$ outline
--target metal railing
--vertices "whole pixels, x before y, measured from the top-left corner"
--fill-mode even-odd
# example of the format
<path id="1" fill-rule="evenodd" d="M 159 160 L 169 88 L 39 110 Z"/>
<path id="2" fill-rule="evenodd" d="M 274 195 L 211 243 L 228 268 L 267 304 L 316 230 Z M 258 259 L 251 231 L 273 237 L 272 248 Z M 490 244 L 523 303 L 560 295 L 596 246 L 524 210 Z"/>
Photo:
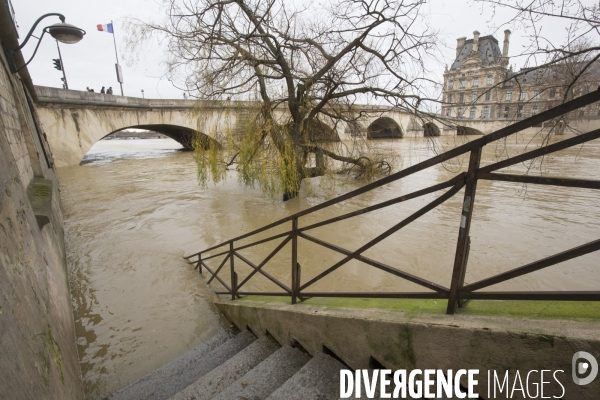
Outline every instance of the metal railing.
<path id="1" fill-rule="evenodd" d="M 600 189 L 600 180 L 595 180 L 508 174 L 493 172 L 500 169 L 593 140 L 600 137 L 600 129 L 583 134 L 482 167 L 480 163 L 483 146 L 600 100 L 600 89 L 469 142 L 360 188 L 217 245 L 185 257 L 191 263 L 202 273 L 203 266 L 211 275 L 208 283 L 216 279 L 227 289 L 216 294 L 229 294 L 233 300 L 245 295 L 290 296 L 292 304 L 309 297 L 395 298 L 448 299 L 447 314 L 453 314 L 457 307 L 472 299 L 523 300 L 600 300 L 600 291 L 480 291 L 488 287 L 595 251 L 600 250 L 600 239 L 470 284 L 464 282 L 470 247 L 470 229 L 478 180 L 489 180 L 592 189 Z M 460 225 L 451 281 L 448 288 L 365 256 L 364 252 L 454 196 L 465 187 Z M 332 218 L 301 227 L 298 222 L 301 218 L 408 176 L 466 153 L 470 153 L 468 170 L 445 182 Z M 448 189 L 437 198 L 354 251 L 350 251 L 307 234 L 310 230 L 380 209 L 445 189 Z M 309 287 L 351 260 L 357 260 L 383 271 L 419 285 L 429 291 L 413 292 L 310 292 Z M 298 241 L 299 237 L 344 255 L 344 258 L 306 282 L 301 282 L 301 267 L 298 261 Z M 266 272 L 263 267 L 291 240 L 291 286 L 287 285 Z M 242 255 L 238 251 L 279 239 L 284 239 L 258 266 Z M 241 291 L 242 287 L 258 272 L 282 289 L 282 292 L 263 292 Z M 287 223 L 291 224 L 290 230 L 247 244 L 235 246 L 240 241 Z M 252 267 L 252 272 L 240 283 L 235 270 L 235 258 Z M 229 284 L 219 276 L 228 260 L 231 278 Z M 225 257 L 214 271 L 205 262 L 216 257 Z"/>

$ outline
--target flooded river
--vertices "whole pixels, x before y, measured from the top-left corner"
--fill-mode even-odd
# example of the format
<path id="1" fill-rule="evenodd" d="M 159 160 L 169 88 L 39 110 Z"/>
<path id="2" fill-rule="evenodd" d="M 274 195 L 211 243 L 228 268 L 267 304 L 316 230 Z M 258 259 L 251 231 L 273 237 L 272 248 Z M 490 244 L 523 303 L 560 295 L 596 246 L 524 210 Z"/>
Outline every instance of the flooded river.
<path id="1" fill-rule="evenodd" d="M 87 398 L 100 399 L 208 339 L 226 325 L 210 302 L 212 291 L 221 289 L 217 282 L 208 287 L 182 257 L 319 203 L 338 193 L 356 188 L 362 183 L 336 175 L 303 189 L 301 198 L 284 203 L 261 194 L 259 190 L 239 185 L 233 171 L 227 181 L 204 190 L 198 187 L 193 153 L 180 151 L 174 140 L 104 140 L 94 146 L 81 166 L 58 169 L 65 222 L 69 276 L 77 330 L 78 347 Z M 600 195 L 599 191 L 497 182 L 479 181 L 471 233 L 472 243 L 466 282 L 471 282 L 599 238 Z M 364 254 L 370 257 L 448 287 L 460 218 L 462 192 Z M 440 192 L 311 231 L 310 234 L 352 251 L 437 197 Z M 595 253 L 489 288 L 495 290 L 598 290 L 600 253 Z M 447 180 L 466 167 L 466 157 L 438 166 L 305 218 L 301 226 L 382 201 Z M 344 291 L 382 291 L 421 290 L 416 286 L 357 262 L 350 262 L 309 289 Z M 558 153 L 532 166 L 529 173 L 582 178 L 599 177 L 600 146 L 598 141 Z M 444 138 L 379 141 L 374 145 L 399 155 L 397 168 L 404 168 L 468 139 Z M 300 239 L 299 252 L 303 283 L 339 260 L 342 256 Z M 539 146 L 539 138 L 521 136 L 484 148 L 483 164 Z M 283 253 L 264 268 L 289 284 L 289 256 Z M 280 241 L 276 241 L 241 253 L 258 264 Z M 259 277 L 250 281 L 245 289 L 273 290 L 273 286 Z M 251 270 L 238 261 L 240 280 Z M 510 168 L 511 173 L 525 173 L 527 166 L 521 165 Z"/>

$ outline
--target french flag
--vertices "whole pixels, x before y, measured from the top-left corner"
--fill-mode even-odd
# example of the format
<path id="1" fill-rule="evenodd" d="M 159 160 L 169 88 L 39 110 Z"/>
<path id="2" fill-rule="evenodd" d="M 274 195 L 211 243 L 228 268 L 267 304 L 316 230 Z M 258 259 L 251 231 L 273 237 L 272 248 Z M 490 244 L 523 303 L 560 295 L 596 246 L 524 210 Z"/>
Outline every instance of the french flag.
<path id="1" fill-rule="evenodd" d="M 102 31 L 110 33 L 113 33 L 113 24 L 111 23 L 107 23 L 109 24 L 98 24 L 97 27 L 98 31 Z"/>

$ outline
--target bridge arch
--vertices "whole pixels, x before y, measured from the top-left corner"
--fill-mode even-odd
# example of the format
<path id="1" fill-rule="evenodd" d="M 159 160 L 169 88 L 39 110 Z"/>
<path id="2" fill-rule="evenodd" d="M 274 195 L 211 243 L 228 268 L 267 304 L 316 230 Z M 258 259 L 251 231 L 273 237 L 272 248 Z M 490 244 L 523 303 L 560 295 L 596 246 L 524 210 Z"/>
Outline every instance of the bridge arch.
<path id="1" fill-rule="evenodd" d="M 359 122 L 354 121 L 350 121 L 346 123 L 346 126 L 344 130 L 345 135 L 351 138 L 355 138 L 364 136 L 363 135 L 364 129 Z"/>
<path id="2" fill-rule="evenodd" d="M 367 138 L 370 139 L 397 138 L 401 138 L 404 136 L 404 132 L 399 124 L 391 118 L 387 117 L 380 117 L 371 123 L 367 128 Z"/>
<path id="3" fill-rule="evenodd" d="M 484 133 L 477 129 L 465 126 L 457 126 L 457 135 L 484 135 Z"/>
<path id="4" fill-rule="evenodd" d="M 440 136 L 441 134 L 440 130 L 438 126 L 431 122 L 426 122 L 428 123 L 423 124 L 424 136 L 427 137 Z"/>
<path id="5" fill-rule="evenodd" d="M 139 125 L 126 127 L 110 133 L 99 140 L 101 140 L 117 132 L 129 129 L 140 129 L 160 133 L 174 140 L 184 147 L 184 149 L 193 150 L 195 140 L 199 143 L 203 143 L 207 148 L 210 142 L 216 144 L 219 148 L 223 146 L 221 143 L 207 135 L 190 128 L 180 126 L 164 124 L 150 124 L 148 125 Z"/>
<path id="6" fill-rule="evenodd" d="M 339 142 L 340 139 L 336 131 L 325 123 L 318 120 L 311 120 L 308 127 L 309 140 L 313 142 Z"/>

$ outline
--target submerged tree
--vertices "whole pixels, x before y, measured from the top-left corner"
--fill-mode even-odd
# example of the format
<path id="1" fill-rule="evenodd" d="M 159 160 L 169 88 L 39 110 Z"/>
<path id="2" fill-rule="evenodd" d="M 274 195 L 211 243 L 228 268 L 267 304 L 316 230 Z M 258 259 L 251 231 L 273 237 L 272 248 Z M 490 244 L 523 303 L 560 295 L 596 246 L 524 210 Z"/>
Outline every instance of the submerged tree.
<path id="1" fill-rule="evenodd" d="M 197 143 L 197 156 L 200 178 L 218 180 L 223 179 L 225 166 L 237 163 L 242 181 L 248 184 L 260 183 L 264 188 L 275 187 L 284 192 L 284 200 L 297 196 L 302 179 L 324 175 L 330 163 L 355 169 L 359 175 L 372 174 L 378 170 L 390 171 L 389 164 L 371 154 L 346 151 L 342 145 L 332 149 L 322 143 L 324 131 L 355 122 L 365 112 L 355 106 L 370 101 L 407 110 L 418 110 L 427 89 L 436 83 L 427 76 L 424 60 L 435 51 L 435 37 L 422 20 L 420 9 L 425 0 L 338 0 L 321 3 L 295 0 L 166 0 L 165 4 L 168 18 L 160 23 L 135 22 L 133 26 L 135 41 L 157 34 L 164 39 L 171 57 L 169 67 L 170 79 L 202 100 L 252 100 L 257 102 L 256 117 L 248 122 L 242 135 L 229 135 L 226 147 L 234 150 L 225 161 L 220 162 L 220 148 L 212 142 Z"/>

